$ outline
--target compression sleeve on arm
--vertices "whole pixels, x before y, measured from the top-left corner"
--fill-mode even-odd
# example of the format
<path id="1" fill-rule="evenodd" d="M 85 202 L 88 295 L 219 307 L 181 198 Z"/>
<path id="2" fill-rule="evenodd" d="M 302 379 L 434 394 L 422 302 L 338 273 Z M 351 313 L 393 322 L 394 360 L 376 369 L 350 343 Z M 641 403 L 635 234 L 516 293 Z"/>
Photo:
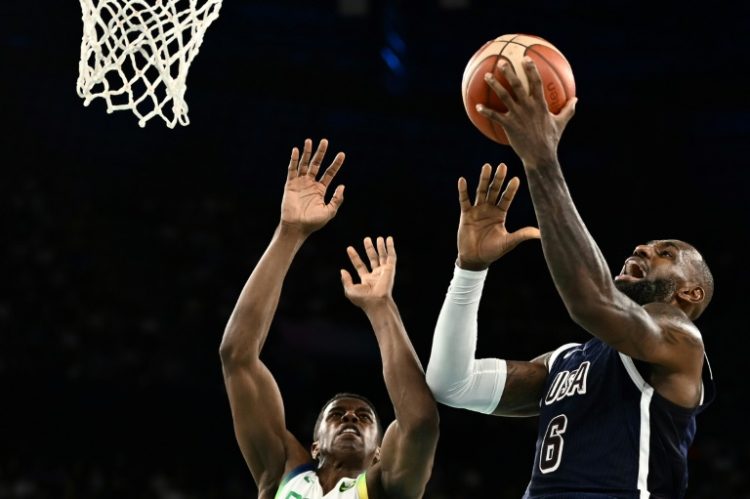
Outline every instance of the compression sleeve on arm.
<path id="1" fill-rule="evenodd" d="M 507 365 L 505 360 L 493 358 L 475 359 L 477 340 L 477 322 L 478 308 L 487 271 L 470 271 L 459 268 L 456 264 L 454 274 L 436 324 L 431 352 L 426 372 L 426 380 L 437 401 L 448 406 L 465 409 L 488 414 L 493 412 L 499 403 L 506 381 Z"/>

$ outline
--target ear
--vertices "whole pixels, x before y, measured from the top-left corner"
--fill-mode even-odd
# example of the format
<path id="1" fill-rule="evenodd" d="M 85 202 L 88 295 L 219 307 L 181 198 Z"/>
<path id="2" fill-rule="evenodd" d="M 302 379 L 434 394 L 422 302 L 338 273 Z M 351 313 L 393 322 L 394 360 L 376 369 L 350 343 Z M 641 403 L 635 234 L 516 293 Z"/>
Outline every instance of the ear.
<path id="1" fill-rule="evenodd" d="M 375 451 L 373 462 L 373 464 L 379 462 L 380 458 L 381 448 L 379 447 L 377 447 Z"/>
<path id="2" fill-rule="evenodd" d="M 704 289 L 700 286 L 694 286 L 694 287 L 682 289 L 677 292 L 678 298 L 688 303 L 695 304 L 701 303 L 705 297 L 705 293 Z"/>
<path id="3" fill-rule="evenodd" d="M 311 455 L 313 460 L 317 460 L 320 450 L 318 441 L 316 441 L 312 443 L 311 450 Z"/>

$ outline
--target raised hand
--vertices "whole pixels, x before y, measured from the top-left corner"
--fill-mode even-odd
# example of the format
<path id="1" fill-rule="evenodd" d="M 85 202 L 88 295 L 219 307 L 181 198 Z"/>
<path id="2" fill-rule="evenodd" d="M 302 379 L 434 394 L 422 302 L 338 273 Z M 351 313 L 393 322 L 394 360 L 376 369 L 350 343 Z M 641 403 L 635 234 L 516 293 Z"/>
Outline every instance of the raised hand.
<path id="1" fill-rule="evenodd" d="M 346 270 L 341 269 L 341 277 L 346 297 L 355 305 L 365 310 L 371 306 L 391 299 L 395 276 L 396 254 L 393 238 L 389 236 L 385 240 L 382 236 L 377 238 L 377 249 L 373 244 L 372 239 L 368 237 L 364 239 L 365 251 L 369 260 L 370 270 L 353 247 L 349 246 L 346 251 L 361 281 L 359 284 L 355 284 L 350 273 Z"/>
<path id="2" fill-rule="evenodd" d="M 500 112 L 478 104 L 477 111 L 484 116 L 502 126 L 506 133 L 510 145 L 526 165 L 533 165 L 557 159 L 557 148 L 562 134 L 570 118 L 574 115 L 577 98 L 570 99 L 557 115 L 549 111 L 543 92 L 542 80 L 536 66 L 531 58 L 527 57 L 522 61 L 528 80 L 529 90 L 525 90 L 520 80 L 510 65 L 505 61 L 499 61 L 498 68 L 511 86 L 512 94 L 490 73 L 485 74 L 485 80 L 507 108 L 507 112 Z"/>
<path id="3" fill-rule="evenodd" d="M 312 142 L 306 138 L 301 157 L 298 148 L 293 148 L 288 168 L 287 180 L 285 185 L 281 208 L 281 225 L 301 231 L 305 236 L 321 228 L 336 215 L 338 209 L 343 201 L 344 186 L 339 184 L 336 188 L 329 203 L 325 203 L 325 195 L 329 185 L 343 163 L 345 157 L 344 153 L 339 152 L 325 171 L 320 179 L 316 179 L 327 150 L 328 142 L 325 138 L 321 140 L 313 156 L 312 151 Z"/>
<path id="4" fill-rule="evenodd" d="M 504 191 L 499 195 L 507 173 L 506 165 L 501 163 L 497 168 L 491 181 L 492 168 L 488 163 L 482 166 L 474 204 L 470 202 L 466 180 L 462 176 L 458 182 L 459 201 L 461 212 L 458 234 L 458 266 L 468 270 L 482 270 L 511 250 L 525 240 L 540 238 L 540 231 L 535 227 L 525 227 L 514 232 L 508 232 L 505 225 L 507 213 L 520 184 L 518 177 L 513 177 L 508 183 Z"/>

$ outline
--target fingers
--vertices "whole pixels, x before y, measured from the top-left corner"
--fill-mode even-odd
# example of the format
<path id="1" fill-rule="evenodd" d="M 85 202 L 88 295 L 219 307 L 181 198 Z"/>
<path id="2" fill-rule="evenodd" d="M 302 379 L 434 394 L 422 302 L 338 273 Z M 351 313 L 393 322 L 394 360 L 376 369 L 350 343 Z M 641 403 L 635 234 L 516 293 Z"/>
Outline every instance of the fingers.
<path id="1" fill-rule="evenodd" d="M 543 93 L 543 86 L 540 74 L 533 60 L 529 56 L 524 56 L 522 63 L 528 80 L 529 90 L 529 95 L 539 101 L 547 103 Z"/>
<path id="2" fill-rule="evenodd" d="M 481 169 L 479 182 L 476 191 L 476 195 L 474 203 L 474 206 L 485 203 L 487 196 L 488 188 L 492 171 L 492 169 L 489 163 L 485 163 Z"/>
<path id="3" fill-rule="evenodd" d="M 379 265 L 384 265 L 387 263 L 388 255 L 384 238 L 379 236 L 377 239 L 377 245 L 379 261 Z"/>
<path id="4" fill-rule="evenodd" d="M 488 119 L 497 123 L 503 126 L 505 122 L 505 113 L 501 113 L 487 107 L 481 104 L 477 104 L 475 107 L 478 113 L 479 113 Z"/>
<path id="5" fill-rule="evenodd" d="M 458 180 L 458 185 L 459 203 L 461 212 L 467 212 L 471 207 L 470 199 L 469 199 L 467 183 L 464 177 L 460 177 Z"/>
<path id="6" fill-rule="evenodd" d="M 395 265 L 397 258 L 394 241 L 393 237 L 389 236 L 386 239 L 387 262 Z"/>
<path id="7" fill-rule="evenodd" d="M 564 129 L 569 121 L 575 113 L 575 109 L 577 102 L 577 97 L 572 97 L 574 98 L 569 99 L 563 107 L 556 116 L 556 118 L 561 125 L 561 129 Z"/>
<path id="8" fill-rule="evenodd" d="M 341 268 L 340 272 L 341 278 L 343 285 L 344 289 L 346 290 L 353 286 L 353 281 L 351 275 L 347 270 Z"/>
<path id="9" fill-rule="evenodd" d="M 364 245 L 366 254 L 367 254 L 371 270 L 373 270 L 388 263 L 394 263 L 396 258 L 395 246 L 392 236 L 385 237 L 380 236 L 376 238 L 376 242 L 374 245 L 372 238 L 368 237 L 364 238 Z"/>
<path id="10" fill-rule="evenodd" d="M 491 182 L 492 168 L 489 163 L 485 163 L 479 175 L 479 185 L 477 186 L 476 197 L 474 201 L 474 206 L 487 203 L 495 204 L 506 211 L 516 193 L 520 182 L 516 176 L 511 180 L 500 198 L 498 196 L 508 173 L 508 167 L 503 163 L 498 164 Z M 468 211 L 471 207 L 466 179 L 462 177 L 458 179 L 458 202 L 461 207 L 462 212 Z"/>
<path id="11" fill-rule="evenodd" d="M 545 108 L 550 109 L 544 94 L 544 87 L 541 76 L 534 60 L 526 55 L 521 62 L 527 83 L 526 88 L 512 66 L 507 60 L 498 60 L 497 69 L 503 77 L 499 80 L 493 73 L 485 73 L 484 78 L 486 83 L 495 93 L 511 113 L 501 113 L 480 104 L 476 104 L 476 110 L 485 117 L 500 124 L 504 125 L 507 118 L 506 114 L 514 114 L 513 110 L 529 102 L 541 103 Z M 560 119 L 565 125 L 573 114 L 566 114 Z M 572 103 L 569 113 L 575 107 Z M 500 82 L 504 77 L 505 85 Z"/>
<path id="12" fill-rule="evenodd" d="M 527 226 L 514 232 L 514 234 L 517 234 L 520 240 L 524 241 L 532 239 L 540 239 L 541 237 L 540 230 L 536 227 Z"/>
<path id="13" fill-rule="evenodd" d="M 312 149 L 312 139 L 305 139 L 301 157 L 298 149 L 293 147 L 291 159 L 289 163 L 287 179 L 291 179 L 299 176 L 308 175 L 314 178 L 316 177 L 324 159 L 328 146 L 328 140 L 322 138 L 313 156 Z M 345 159 L 345 154 L 342 152 L 338 152 L 331 164 L 325 171 L 319 182 L 327 188 L 328 187 L 342 165 Z"/>
<path id="14" fill-rule="evenodd" d="M 509 234 L 508 243 L 507 241 L 508 247 L 507 251 L 511 251 L 521 243 L 528 240 L 535 239 L 540 239 L 540 232 L 538 228 L 529 226 Z"/>
<path id="15" fill-rule="evenodd" d="M 507 174 L 507 166 L 503 163 L 499 164 L 491 181 L 492 172 L 492 168 L 489 163 L 485 163 L 482 167 L 478 186 L 476 192 L 476 196 L 474 206 L 486 203 L 494 204 L 498 203 L 498 196 Z M 467 211 L 471 206 L 467 188 L 467 181 L 462 177 L 458 181 L 459 201 L 462 211 Z M 517 184 L 511 195 L 511 199 L 517 189 Z"/>
<path id="16" fill-rule="evenodd" d="M 502 211 L 507 212 L 515 196 L 520 184 L 518 177 L 513 177 L 508 183 L 506 187 L 497 204 L 497 205 Z"/>
<path id="17" fill-rule="evenodd" d="M 508 110 L 512 110 L 516 105 L 515 96 L 498 81 L 492 73 L 486 73 L 484 77 L 485 81 L 506 107 Z M 506 72 L 512 75 L 511 77 L 515 82 L 519 81 L 513 72 L 506 69 Z M 476 108 L 479 109 L 479 103 Z M 519 90 L 513 90 L 517 92 Z M 522 88 L 520 91 L 523 92 Z M 513 89 L 512 84 L 511 87 Z"/>
<path id="18" fill-rule="evenodd" d="M 385 238 L 378 236 L 374 244 L 372 238 L 368 237 L 364 238 L 364 247 L 370 266 L 369 270 L 355 249 L 351 246 L 347 247 L 347 253 L 360 279 L 364 279 L 368 274 L 381 266 L 388 264 L 395 264 L 396 260 L 396 254 L 394 241 L 391 235 Z"/>
<path id="19" fill-rule="evenodd" d="M 312 151 L 312 140 L 308 138 L 304 140 L 303 150 L 301 158 L 299 162 L 298 171 L 297 175 L 305 175 L 309 167 L 309 163 Z"/>
<path id="20" fill-rule="evenodd" d="M 288 167 L 288 173 L 287 178 L 288 180 L 297 177 L 297 172 L 299 160 L 299 150 L 297 147 L 293 147 Z"/>
<path id="21" fill-rule="evenodd" d="M 364 240 L 364 247 L 370 263 L 371 269 L 377 268 L 380 264 L 380 259 L 378 253 L 380 250 L 380 239 L 383 239 L 378 237 L 378 249 L 376 250 L 370 237 L 366 237 Z"/>
<path id="22" fill-rule="evenodd" d="M 499 194 L 507 176 L 507 167 L 504 163 L 500 163 L 497 167 L 491 182 L 489 182 L 489 177 L 491 170 L 490 164 L 483 165 L 479 184 L 477 191 L 477 198 L 475 201 L 474 206 L 485 204 L 489 204 L 497 206 L 500 210 L 507 213 L 512 202 L 520 186 L 520 181 L 518 177 L 511 178 L 500 196 Z M 458 180 L 459 201 L 462 213 L 469 211 L 472 207 L 470 203 L 467 188 L 467 181 L 462 177 Z"/>
<path id="23" fill-rule="evenodd" d="M 497 67 L 507 82 L 511 89 L 509 96 L 515 100 L 518 96 L 522 96 L 526 92 L 520 79 L 516 73 L 514 68 L 507 60 L 500 59 L 498 62 Z M 493 76 L 494 85 L 502 87 L 502 85 Z M 496 90 L 493 85 L 493 90 Z"/>
<path id="24" fill-rule="evenodd" d="M 496 169 L 495 174 L 491 183 L 489 191 L 487 197 L 487 202 L 491 204 L 496 204 L 498 200 L 498 196 L 501 188 L 504 182 L 507 172 L 507 167 L 504 163 L 500 163 Z"/>
<path id="25" fill-rule="evenodd" d="M 336 214 L 344 199 L 344 192 L 346 186 L 342 185 L 337 186 L 331 199 L 327 205 L 334 215 Z"/>
<path id="26" fill-rule="evenodd" d="M 367 276 L 369 272 L 366 266 L 360 257 L 358 253 L 354 247 L 350 246 L 347 249 L 347 253 L 349 257 L 352 264 L 357 272 L 358 275 L 361 281 Z"/>
<path id="27" fill-rule="evenodd" d="M 486 73 L 484 77 L 486 82 L 509 110 L 513 111 L 514 107 L 519 105 L 519 99 L 526 95 L 530 96 L 532 100 L 543 103 L 547 107 L 547 102 L 544 96 L 544 90 L 541 76 L 535 63 L 529 56 L 525 56 L 521 62 L 528 84 L 528 88 L 526 88 L 510 63 L 502 59 L 498 61 L 497 68 L 508 85 L 504 86 L 492 73 Z M 503 124 L 504 113 L 500 113 L 477 104 L 476 108 L 479 113 L 491 120 Z"/>
<path id="28" fill-rule="evenodd" d="M 324 138 L 320 141 L 315 153 L 312 157 L 309 167 L 307 171 L 307 174 L 315 178 L 324 158 L 328 147 L 328 140 Z"/>
<path id="29" fill-rule="evenodd" d="M 332 163 L 325 171 L 320 181 L 327 188 L 335 176 L 342 165 L 345 159 L 345 155 L 343 152 L 339 152 L 335 157 Z M 319 166 L 315 168 L 316 175 L 318 170 Z"/>

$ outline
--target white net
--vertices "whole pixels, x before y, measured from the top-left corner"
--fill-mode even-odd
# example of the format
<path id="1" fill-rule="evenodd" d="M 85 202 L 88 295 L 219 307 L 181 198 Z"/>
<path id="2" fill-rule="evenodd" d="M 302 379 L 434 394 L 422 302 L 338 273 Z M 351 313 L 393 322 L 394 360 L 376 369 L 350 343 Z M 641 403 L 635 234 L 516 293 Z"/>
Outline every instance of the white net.
<path id="1" fill-rule="evenodd" d="M 140 126 L 144 127 L 147 121 L 156 116 L 161 117 L 170 129 L 176 124 L 189 125 L 188 108 L 185 100 L 186 78 L 191 63 L 199 51 L 206 30 L 219 15 L 222 0 L 81 0 L 83 31 L 77 91 L 87 107 L 94 98 L 105 99 L 108 113 L 120 110 L 130 110 L 138 117 Z"/>

